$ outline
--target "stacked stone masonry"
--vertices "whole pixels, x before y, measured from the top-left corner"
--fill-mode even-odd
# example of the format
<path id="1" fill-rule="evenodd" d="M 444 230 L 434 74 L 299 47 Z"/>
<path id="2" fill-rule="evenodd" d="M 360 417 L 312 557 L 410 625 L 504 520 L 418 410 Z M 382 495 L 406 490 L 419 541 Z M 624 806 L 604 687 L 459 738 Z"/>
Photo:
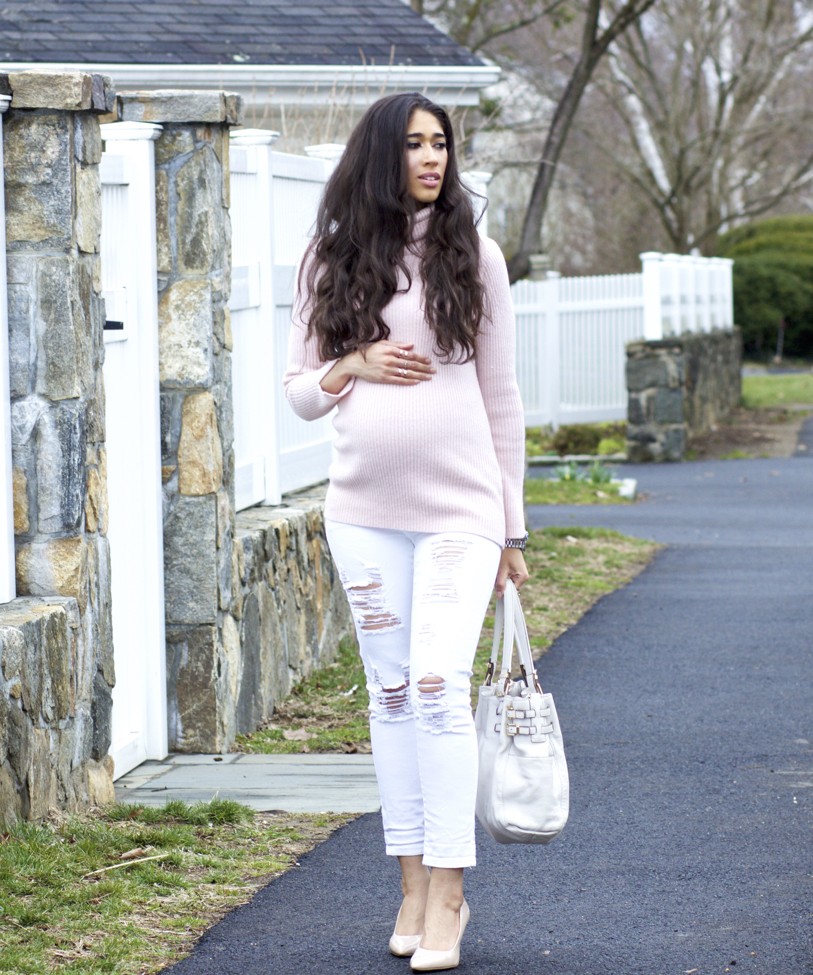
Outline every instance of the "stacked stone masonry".
<path id="1" fill-rule="evenodd" d="M 229 206 L 229 127 L 241 120 L 240 99 L 226 92 L 121 92 L 118 111 L 122 120 L 160 122 L 163 131 L 156 143 L 156 196 L 164 527 L 169 745 L 172 750 L 215 752 L 233 749 L 237 735 L 252 731 L 272 715 L 274 706 L 298 678 L 329 658 L 349 628 L 349 613 L 341 586 L 335 581 L 325 541 L 319 498 L 306 500 L 302 509 L 254 509 L 235 518 L 230 314 L 227 307 L 231 272 Z"/>
<path id="2" fill-rule="evenodd" d="M 353 634 L 353 623 L 347 599 L 331 559 L 325 538 L 323 512 L 324 490 L 287 498 L 287 504 L 279 507 L 258 507 L 239 512 L 235 522 L 235 567 L 231 611 L 224 615 L 220 636 L 195 627 L 175 628 L 168 638 L 168 694 L 170 735 L 179 751 L 201 751 L 217 732 L 229 748 L 233 746 L 235 736 L 253 731 L 272 716 L 276 703 L 286 696 L 296 682 L 331 661 L 340 642 Z M 212 727 L 213 716 L 218 715 L 222 727 Z M 218 686 L 227 685 L 218 701 Z M 213 642 L 217 652 L 208 651 Z"/>
<path id="3" fill-rule="evenodd" d="M 100 293 L 99 242 L 101 210 L 98 168 L 101 156 L 99 116 L 113 109 L 115 96 L 109 78 L 81 72 L 51 73 L 27 71 L 0 77 L 0 89 L 13 97 L 4 121 L 6 220 L 14 513 L 18 599 L 0 607 L 0 819 L 44 816 L 52 805 L 74 810 L 112 797 L 112 768 L 108 756 L 114 675 L 110 606 L 110 572 L 107 523 L 104 386 L 102 377 L 104 308 Z"/>
<path id="4" fill-rule="evenodd" d="M 738 328 L 704 334 L 688 334 L 678 338 L 630 343 L 627 347 L 626 373 L 628 394 L 628 457 L 633 462 L 683 460 L 689 437 L 702 433 L 727 416 L 741 401 L 742 338 Z"/>
<path id="5" fill-rule="evenodd" d="M 241 120 L 239 98 L 219 92 L 114 93 L 109 79 L 85 73 L 23 72 L 0 78 L 0 90 L 13 96 L 4 124 L 15 533 L 19 598 L 0 607 L 0 820 L 44 817 L 52 807 L 73 811 L 112 800 L 111 720 L 114 674 L 105 438 L 104 354 L 99 241 L 101 210 L 99 121 L 151 121 L 163 126 L 155 146 L 160 380 L 167 656 L 170 748 L 187 751 L 229 751 L 238 735 L 260 726 L 295 682 L 332 658 L 339 641 L 353 632 L 349 607 L 328 555 L 319 491 L 277 508 L 252 509 L 235 516 L 230 321 L 228 312 L 230 256 L 228 128 Z"/>

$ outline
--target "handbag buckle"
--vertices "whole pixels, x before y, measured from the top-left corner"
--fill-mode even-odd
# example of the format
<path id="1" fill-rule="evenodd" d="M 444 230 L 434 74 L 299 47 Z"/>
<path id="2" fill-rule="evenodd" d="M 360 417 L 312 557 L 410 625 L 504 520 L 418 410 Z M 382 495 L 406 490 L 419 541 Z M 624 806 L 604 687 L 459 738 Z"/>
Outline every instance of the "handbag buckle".
<path id="1" fill-rule="evenodd" d="M 536 671 L 533 669 L 533 679 L 534 689 L 541 694 L 543 693 Z M 530 684 L 525 666 L 520 663 L 520 667 L 523 679 L 527 687 L 530 688 Z"/>

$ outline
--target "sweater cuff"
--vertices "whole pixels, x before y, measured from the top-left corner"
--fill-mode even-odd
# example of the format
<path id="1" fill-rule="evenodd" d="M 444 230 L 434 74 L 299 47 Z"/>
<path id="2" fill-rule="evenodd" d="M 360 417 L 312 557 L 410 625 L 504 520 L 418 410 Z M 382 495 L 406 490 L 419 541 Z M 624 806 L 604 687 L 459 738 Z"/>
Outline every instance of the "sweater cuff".
<path id="1" fill-rule="evenodd" d="M 511 498 L 506 502 L 506 538 L 520 538 L 525 536 L 526 532 L 524 512 L 523 504 L 521 499 Z"/>
<path id="2" fill-rule="evenodd" d="M 321 386 L 321 381 L 333 368 L 336 364 L 336 360 L 327 363 L 315 372 L 314 376 L 316 381 L 317 390 L 317 394 L 324 404 L 332 408 L 338 401 L 349 393 L 352 389 L 355 383 L 355 377 L 351 377 L 341 391 L 336 394 L 326 392 Z"/>

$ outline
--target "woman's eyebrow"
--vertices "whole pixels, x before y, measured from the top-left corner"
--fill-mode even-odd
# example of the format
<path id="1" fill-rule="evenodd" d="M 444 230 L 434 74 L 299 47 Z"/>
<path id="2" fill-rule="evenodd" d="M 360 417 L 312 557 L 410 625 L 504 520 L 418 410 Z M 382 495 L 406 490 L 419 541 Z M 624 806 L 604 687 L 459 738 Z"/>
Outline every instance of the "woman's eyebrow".
<path id="1" fill-rule="evenodd" d="M 407 138 L 419 138 L 424 136 L 425 133 L 417 132 L 415 133 L 411 133 L 407 135 Z M 433 134 L 430 138 L 434 139 L 437 138 L 445 138 L 444 133 L 438 132 Z"/>

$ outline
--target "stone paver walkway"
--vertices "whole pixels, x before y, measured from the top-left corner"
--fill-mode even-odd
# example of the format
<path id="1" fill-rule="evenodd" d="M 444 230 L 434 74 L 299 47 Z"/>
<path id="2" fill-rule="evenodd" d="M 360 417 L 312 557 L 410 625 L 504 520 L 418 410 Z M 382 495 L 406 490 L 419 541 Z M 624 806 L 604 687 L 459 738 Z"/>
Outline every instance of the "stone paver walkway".
<path id="1" fill-rule="evenodd" d="M 116 782 L 116 799 L 121 802 L 161 806 L 171 799 L 181 799 L 187 802 L 208 801 L 215 795 L 236 800 L 260 811 L 280 810 L 290 812 L 373 812 L 381 807 L 371 755 L 262 755 L 258 754 L 196 755 L 175 754 L 162 761 L 146 762 Z"/>

